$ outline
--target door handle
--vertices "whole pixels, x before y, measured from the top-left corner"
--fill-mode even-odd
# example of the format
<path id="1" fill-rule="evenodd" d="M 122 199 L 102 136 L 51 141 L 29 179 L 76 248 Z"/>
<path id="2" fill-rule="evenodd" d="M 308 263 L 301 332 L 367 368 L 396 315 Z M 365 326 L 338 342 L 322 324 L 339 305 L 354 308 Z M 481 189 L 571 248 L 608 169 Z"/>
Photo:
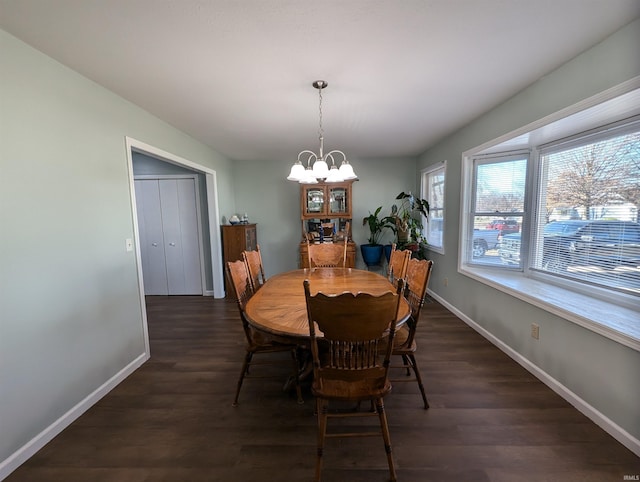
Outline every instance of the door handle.
<path id="1" fill-rule="evenodd" d="M 154 247 L 157 247 L 159 245 L 156 243 L 152 243 L 153 248 Z"/>
<path id="2" fill-rule="evenodd" d="M 169 243 L 170 246 L 175 247 L 175 243 Z"/>

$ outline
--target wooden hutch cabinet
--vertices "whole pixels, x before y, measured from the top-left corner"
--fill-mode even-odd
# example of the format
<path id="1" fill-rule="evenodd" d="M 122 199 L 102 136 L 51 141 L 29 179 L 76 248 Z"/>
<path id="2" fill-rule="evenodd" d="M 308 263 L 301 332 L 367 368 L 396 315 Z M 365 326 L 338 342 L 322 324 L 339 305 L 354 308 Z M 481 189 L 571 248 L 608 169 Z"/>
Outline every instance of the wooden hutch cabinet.
<path id="1" fill-rule="evenodd" d="M 300 244 L 300 268 L 308 268 L 308 257 L 306 241 L 319 243 L 343 240 L 344 236 L 348 236 L 347 251 L 347 267 L 355 267 L 356 247 L 351 238 L 352 206 L 352 190 L 353 180 L 337 183 L 300 184 L 300 200 L 302 231 L 302 240 Z"/>
<path id="2" fill-rule="evenodd" d="M 256 224 L 236 224 L 234 225 L 221 225 L 221 231 L 223 250 L 223 258 L 225 273 L 226 271 L 226 262 L 241 260 L 243 250 L 252 251 L 256 249 L 257 243 Z M 225 286 L 229 287 L 229 282 L 225 277 Z M 231 290 L 227 289 L 227 296 L 231 296 Z"/>

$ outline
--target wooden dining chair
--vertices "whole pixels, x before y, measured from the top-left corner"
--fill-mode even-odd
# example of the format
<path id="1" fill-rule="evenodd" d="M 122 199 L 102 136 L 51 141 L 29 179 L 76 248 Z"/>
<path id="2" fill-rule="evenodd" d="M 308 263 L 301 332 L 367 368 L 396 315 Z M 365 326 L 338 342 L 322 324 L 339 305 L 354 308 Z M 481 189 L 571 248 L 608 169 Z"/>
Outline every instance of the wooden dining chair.
<path id="1" fill-rule="evenodd" d="M 237 406 L 240 392 L 244 379 L 249 376 L 249 367 L 255 365 L 265 365 L 282 364 L 283 360 L 271 360 L 263 359 L 259 362 L 253 362 L 254 355 L 290 352 L 292 359 L 292 372 L 291 376 L 294 382 L 299 403 L 303 403 L 299 381 L 299 365 L 297 353 L 298 345 L 279 343 L 271 339 L 267 333 L 257 330 L 250 325 L 245 314 L 246 304 L 253 294 L 253 289 L 246 263 L 242 260 L 227 263 L 227 273 L 233 287 L 246 340 L 245 356 L 236 389 L 233 406 Z"/>
<path id="2" fill-rule="evenodd" d="M 258 290 L 266 282 L 266 278 L 263 266 L 260 248 L 260 246 L 256 244 L 256 249 L 251 251 L 243 251 L 242 255 L 247 267 L 254 292 Z"/>
<path id="3" fill-rule="evenodd" d="M 395 285 L 397 284 L 397 280 L 405 277 L 406 272 L 409 260 L 411 257 L 411 251 L 407 250 L 397 250 L 395 242 L 394 244 L 393 242 L 387 270 L 387 275 L 390 282 Z"/>
<path id="4" fill-rule="evenodd" d="M 342 241 L 335 243 L 324 243 L 316 244 L 307 242 L 308 262 L 310 268 L 337 267 L 346 268 L 347 238 L 345 237 Z"/>
<path id="5" fill-rule="evenodd" d="M 404 325 L 398 329 L 393 344 L 392 356 L 401 356 L 403 365 L 393 365 L 392 368 L 402 368 L 406 370 L 406 378 L 392 379 L 392 383 L 416 381 L 420 390 L 425 409 L 429 409 L 429 405 L 415 355 L 417 344 L 415 339 L 416 331 L 422 307 L 425 301 L 429 281 L 434 261 L 428 260 L 409 259 L 406 274 L 406 283 L 404 295 L 410 305 L 411 311 L 410 317 Z M 414 374 L 414 378 L 408 378 L 412 370 Z"/>
<path id="6" fill-rule="evenodd" d="M 323 460 L 323 451 L 326 438 L 339 437 L 354 437 L 382 435 L 392 482 L 396 480 L 396 476 L 392 454 L 389 430 L 383 399 L 392 389 L 388 377 L 388 367 L 391 354 L 391 344 L 395 333 L 398 309 L 402 298 L 403 280 L 399 281 L 396 293 L 390 291 L 378 296 L 361 292 L 354 294 L 348 292 L 337 295 L 328 296 L 320 292 L 311 296 L 310 280 L 304 280 L 304 286 L 308 317 L 311 350 L 313 361 L 313 380 L 311 388 L 317 402 L 318 441 L 315 480 L 320 482 Z M 378 416 L 380 431 L 353 430 L 348 432 L 327 432 L 328 418 Z M 329 402 L 360 402 L 370 400 L 375 409 L 369 412 L 352 411 L 329 412 Z M 389 340 L 386 351 L 379 354 L 378 347 L 385 337 Z M 320 331 L 323 337 L 317 336 Z"/>

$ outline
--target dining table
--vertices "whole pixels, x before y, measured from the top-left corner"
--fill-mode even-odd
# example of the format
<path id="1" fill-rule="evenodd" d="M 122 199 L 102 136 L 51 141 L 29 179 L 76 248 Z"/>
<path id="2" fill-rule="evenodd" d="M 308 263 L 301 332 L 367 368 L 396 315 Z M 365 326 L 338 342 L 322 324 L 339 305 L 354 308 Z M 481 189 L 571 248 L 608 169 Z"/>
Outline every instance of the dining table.
<path id="1" fill-rule="evenodd" d="M 271 276 L 265 283 L 248 301 L 245 308 L 245 314 L 248 321 L 254 328 L 286 341 L 304 345 L 310 337 L 303 281 L 309 279 L 310 289 L 312 295 L 322 292 L 327 295 L 336 295 L 346 292 L 356 293 L 363 292 L 378 296 L 390 291 L 394 292 L 398 289 L 384 276 L 375 272 L 351 268 L 309 268 L 289 271 Z M 397 320 L 397 326 L 401 326 L 410 316 L 410 308 L 404 297 L 400 303 Z"/>

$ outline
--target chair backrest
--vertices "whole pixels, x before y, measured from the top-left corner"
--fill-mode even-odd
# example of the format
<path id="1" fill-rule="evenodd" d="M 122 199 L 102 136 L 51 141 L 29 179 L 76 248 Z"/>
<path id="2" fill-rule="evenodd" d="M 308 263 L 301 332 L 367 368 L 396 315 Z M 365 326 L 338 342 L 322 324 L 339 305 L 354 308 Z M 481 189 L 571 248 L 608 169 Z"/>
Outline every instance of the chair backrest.
<path id="1" fill-rule="evenodd" d="M 333 222 L 328 222 L 324 223 L 321 223 L 321 228 L 323 233 L 323 237 L 326 238 L 330 238 L 334 235 L 335 226 Z"/>
<path id="2" fill-rule="evenodd" d="M 242 260 L 227 262 L 226 266 L 229 280 L 233 289 L 239 310 L 241 319 L 247 340 L 251 341 L 252 333 L 249 324 L 245 316 L 245 308 L 247 303 L 254 293 L 246 263 Z"/>
<path id="3" fill-rule="evenodd" d="M 390 255 L 387 273 L 389 281 L 395 285 L 397 280 L 405 277 L 409 260 L 411 257 L 411 251 L 407 250 L 397 250 L 394 242 Z"/>
<path id="4" fill-rule="evenodd" d="M 253 251 L 243 251 L 242 255 L 247 267 L 254 292 L 258 290 L 266 281 L 261 255 L 260 246 L 256 244 L 256 249 Z"/>
<path id="5" fill-rule="evenodd" d="M 347 238 L 338 243 L 326 243 L 314 244 L 307 241 L 308 261 L 310 268 L 317 267 L 346 267 Z"/>
<path id="6" fill-rule="evenodd" d="M 403 288 L 403 280 L 399 280 L 398 287 L 395 293 L 391 291 L 378 296 L 362 292 L 355 294 L 347 292 L 337 295 L 328 296 L 320 292 L 312 296 L 310 292 L 310 281 L 305 279 L 304 284 L 309 326 L 311 350 L 314 362 L 314 378 L 320 381 L 324 378 L 348 382 L 367 378 L 376 380 L 376 385 L 386 383 L 389 362 Z M 387 345 L 382 363 L 378 351 L 380 342 L 388 336 Z M 316 326 L 323 336 L 321 340 L 323 350 L 320 354 Z M 348 393 L 348 383 L 344 387 Z"/>
<path id="7" fill-rule="evenodd" d="M 428 284 L 433 266 L 433 260 L 428 260 L 410 259 L 407 266 L 406 277 L 405 296 L 411 309 L 411 315 L 407 323 L 409 330 L 409 335 L 406 343 L 410 345 L 413 341 L 422 306 L 423 306 L 426 297 Z"/>

